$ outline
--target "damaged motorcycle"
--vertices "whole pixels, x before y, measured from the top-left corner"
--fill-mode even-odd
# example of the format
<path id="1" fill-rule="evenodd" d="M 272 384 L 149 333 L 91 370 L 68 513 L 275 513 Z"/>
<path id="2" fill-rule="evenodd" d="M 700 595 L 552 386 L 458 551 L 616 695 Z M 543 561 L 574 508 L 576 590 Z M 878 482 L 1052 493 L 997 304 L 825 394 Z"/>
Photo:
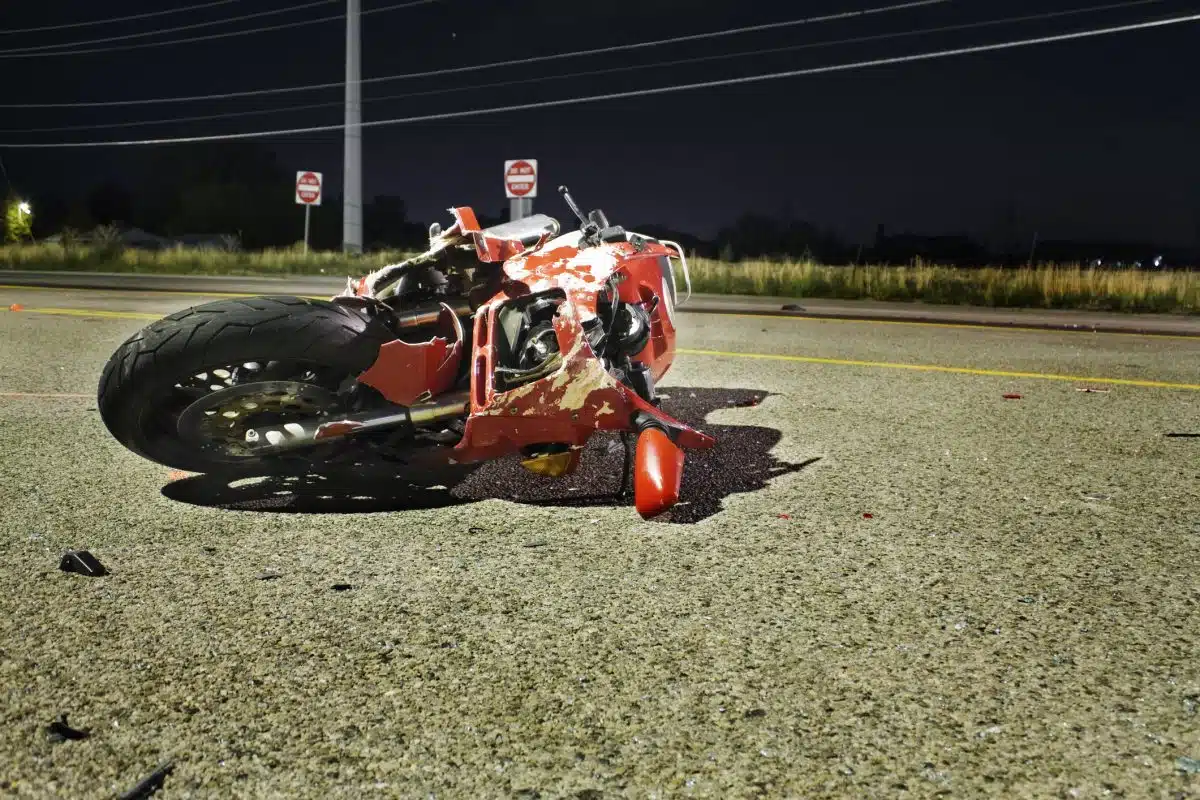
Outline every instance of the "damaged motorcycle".
<path id="1" fill-rule="evenodd" d="M 161 464 L 190 472 L 251 474 L 297 463 L 313 466 L 380 453 L 402 454 L 419 449 L 448 464 L 471 464 L 516 454 L 533 474 L 555 479 L 575 471 L 586 443 L 596 430 L 619 433 L 626 445 L 625 472 L 632 467 L 634 503 L 643 519 L 659 515 L 679 501 L 685 450 L 712 447 L 714 439 L 662 412 L 655 389 L 675 357 L 676 262 L 690 297 L 690 279 L 682 246 L 614 226 L 600 209 L 584 215 L 564 186 L 559 189 L 580 226 L 563 234 L 558 221 L 541 213 L 483 229 L 469 206 L 450 209 L 454 222 L 445 229 L 433 224 L 426 252 L 355 279 L 329 301 L 288 295 L 225 299 L 194 306 L 154 322 L 124 342 L 109 359 L 99 383 L 98 408 L 108 431 L 129 450 Z"/>

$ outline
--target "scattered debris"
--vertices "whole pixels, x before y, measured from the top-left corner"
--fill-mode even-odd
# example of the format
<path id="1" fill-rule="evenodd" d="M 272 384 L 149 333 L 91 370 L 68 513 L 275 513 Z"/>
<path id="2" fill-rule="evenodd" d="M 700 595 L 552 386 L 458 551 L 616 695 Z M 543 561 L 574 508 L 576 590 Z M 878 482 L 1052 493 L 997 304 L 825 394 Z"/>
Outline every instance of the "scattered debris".
<path id="1" fill-rule="evenodd" d="M 1200 438 L 1200 433 L 1167 432 L 1164 436 L 1170 438 Z"/>
<path id="2" fill-rule="evenodd" d="M 544 539 L 536 539 L 525 543 L 522 546 L 526 548 L 534 548 L 541 547 L 545 546 L 549 544 L 548 540 Z"/>
<path id="3" fill-rule="evenodd" d="M 212 546 L 205 546 L 201 548 L 205 552 L 209 554 L 214 554 L 217 552 L 217 548 Z"/>
<path id="4" fill-rule="evenodd" d="M 1091 387 L 1076 387 L 1076 392 L 1093 393 L 1108 393 L 1112 390 L 1106 389 Z"/>
<path id="5" fill-rule="evenodd" d="M 1187 774 L 1200 774 L 1200 760 L 1185 756 L 1181 756 L 1176 759 L 1176 769 Z"/>
<path id="6" fill-rule="evenodd" d="M 273 569 L 264 570 L 258 577 L 258 580 L 265 581 L 274 580 L 282 577 L 282 573 Z"/>
<path id="7" fill-rule="evenodd" d="M 874 518 L 872 513 L 866 512 L 861 516 L 865 519 L 872 519 Z"/>
<path id="8" fill-rule="evenodd" d="M 1003 399 L 1023 399 L 1022 395 L 1018 393 L 1007 393 L 1002 395 Z"/>
<path id="9" fill-rule="evenodd" d="M 1032 604 L 1037 602 L 1037 598 L 1033 596 L 1026 596 L 1018 598 L 1018 602 L 1025 604 Z"/>
<path id="10" fill-rule="evenodd" d="M 790 515 L 789 515 L 785 513 L 782 513 L 777 515 L 778 518 L 786 520 L 790 520 L 791 519 Z"/>
<path id="11" fill-rule="evenodd" d="M 1110 495 L 1099 493 L 1084 493 L 1083 498 L 1088 500 L 1105 501 L 1112 499 Z"/>
<path id="12" fill-rule="evenodd" d="M 468 534 L 483 534 L 487 532 L 481 527 L 475 526 L 471 526 L 468 530 Z"/>
<path id="13" fill-rule="evenodd" d="M 352 584 L 340 583 L 332 585 L 331 589 L 335 591 L 345 591 L 353 589 Z"/>
<path id="14" fill-rule="evenodd" d="M 179 470 L 171 470 L 168 475 L 168 480 L 172 482 L 190 477 L 190 473 Z"/>
<path id="15" fill-rule="evenodd" d="M 59 719 L 47 726 L 46 731 L 48 738 L 53 742 L 57 743 L 69 740 L 80 740 L 88 738 L 91 734 L 86 730 L 78 730 L 71 727 L 67 724 L 67 715 L 61 714 Z"/>
<path id="16" fill-rule="evenodd" d="M 786 311 L 804 311 L 805 309 L 801 306 L 797 304 L 786 304 L 781 307 L 781 310 Z"/>
<path id="17" fill-rule="evenodd" d="M 767 716 L 767 710 L 760 708 L 756 708 L 746 711 L 744 714 L 744 718 L 759 718 Z"/>
<path id="18" fill-rule="evenodd" d="M 174 769 L 173 762 L 167 761 L 154 770 L 151 774 L 127 791 L 119 796 L 119 800 L 142 800 L 155 794 L 162 786 L 165 779 Z"/>
<path id="19" fill-rule="evenodd" d="M 980 731 L 976 734 L 977 738 L 984 739 L 989 738 L 987 737 L 1001 733 L 1003 729 L 1002 726 L 994 725 Z"/>
<path id="20" fill-rule="evenodd" d="M 16 312 L 24 310 L 24 306 L 19 303 L 14 303 L 9 306 L 9 311 Z"/>
<path id="21" fill-rule="evenodd" d="M 71 550 L 65 553 L 59 565 L 60 570 L 75 573 L 89 577 L 98 577 L 110 574 L 108 570 L 89 552 L 85 550 L 75 551 Z"/>

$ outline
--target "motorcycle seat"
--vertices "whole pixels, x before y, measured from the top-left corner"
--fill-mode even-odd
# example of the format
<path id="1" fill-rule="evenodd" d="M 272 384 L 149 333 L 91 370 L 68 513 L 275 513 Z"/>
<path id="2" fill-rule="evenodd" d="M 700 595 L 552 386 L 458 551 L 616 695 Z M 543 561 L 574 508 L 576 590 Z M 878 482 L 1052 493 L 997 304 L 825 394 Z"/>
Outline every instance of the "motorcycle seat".
<path id="1" fill-rule="evenodd" d="M 544 214 L 535 214 L 528 217 L 504 223 L 483 229 L 481 233 L 487 237 L 507 241 L 518 241 L 526 247 L 535 246 L 543 236 L 555 236 L 559 231 L 559 224 L 557 220 Z"/>

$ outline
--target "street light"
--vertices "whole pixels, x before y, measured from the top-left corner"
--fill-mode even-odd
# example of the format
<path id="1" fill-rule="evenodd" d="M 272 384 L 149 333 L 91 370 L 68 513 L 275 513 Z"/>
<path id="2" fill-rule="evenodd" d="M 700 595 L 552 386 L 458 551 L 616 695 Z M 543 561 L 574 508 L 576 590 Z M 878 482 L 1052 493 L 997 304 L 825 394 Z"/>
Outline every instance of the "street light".
<path id="1" fill-rule="evenodd" d="M 27 202 L 20 202 L 18 205 L 18 212 L 23 215 L 32 215 L 32 210 L 30 204 Z"/>

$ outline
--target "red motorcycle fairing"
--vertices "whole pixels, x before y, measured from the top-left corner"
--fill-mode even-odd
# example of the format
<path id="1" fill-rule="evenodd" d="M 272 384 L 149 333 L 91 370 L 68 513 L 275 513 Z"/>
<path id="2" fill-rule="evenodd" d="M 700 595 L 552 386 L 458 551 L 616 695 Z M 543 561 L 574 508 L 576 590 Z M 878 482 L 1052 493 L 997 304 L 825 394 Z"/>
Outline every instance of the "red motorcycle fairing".
<path id="1" fill-rule="evenodd" d="M 595 430 L 630 430 L 637 411 L 659 420 L 679 445 L 692 448 L 711 448 L 715 440 L 660 412 L 607 372 L 585 339 L 583 323 L 596 317 L 599 294 L 614 271 L 621 269 L 627 277 L 617 287 L 622 298 L 632 302 L 664 302 L 660 257 L 668 252 L 660 244 L 648 245 L 640 253 L 629 243 L 604 244 L 581 250 L 565 241 L 557 247 L 552 240 L 546 250 L 508 259 L 503 267 L 507 280 L 502 291 L 476 312 L 472 348 L 470 412 L 462 439 L 453 451 L 452 461 L 470 463 L 510 454 L 528 445 L 558 443 L 579 451 Z M 562 299 L 552 323 L 562 359 L 555 372 L 504 392 L 496 388 L 498 314 L 506 304 L 531 295 L 557 296 Z M 673 357 L 673 323 L 664 315 L 654 314 L 650 339 L 637 358 L 648 365 L 656 380 L 666 372 Z"/>
<path id="2" fill-rule="evenodd" d="M 409 343 L 398 339 L 382 345 L 375 363 L 356 380 L 377 389 L 388 401 L 409 407 L 419 400 L 438 395 L 450 389 L 456 381 L 465 345 L 463 328 L 453 309 L 443 303 L 441 313 L 438 318 L 439 333 L 427 342 Z"/>

